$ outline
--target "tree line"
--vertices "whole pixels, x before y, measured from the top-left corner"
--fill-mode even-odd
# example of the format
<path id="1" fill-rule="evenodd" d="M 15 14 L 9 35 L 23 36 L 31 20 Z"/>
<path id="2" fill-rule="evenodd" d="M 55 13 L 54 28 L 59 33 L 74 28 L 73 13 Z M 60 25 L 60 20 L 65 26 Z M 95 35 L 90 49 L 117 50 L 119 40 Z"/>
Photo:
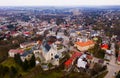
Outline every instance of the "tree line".
<path id="1" fill-rule="evenodd" d="M 28 60 L 26 58 L 23 62 L 22 59 L 21 61 L 20 54 L 15 54 L 15 55 L 14 59 L 17 64 L 22 67 L 23 70 L 26 71 L 31 68 L 35 67 L 36 63 L 35 62 L 35 57 L 33 53 L 32 57 Z"/>

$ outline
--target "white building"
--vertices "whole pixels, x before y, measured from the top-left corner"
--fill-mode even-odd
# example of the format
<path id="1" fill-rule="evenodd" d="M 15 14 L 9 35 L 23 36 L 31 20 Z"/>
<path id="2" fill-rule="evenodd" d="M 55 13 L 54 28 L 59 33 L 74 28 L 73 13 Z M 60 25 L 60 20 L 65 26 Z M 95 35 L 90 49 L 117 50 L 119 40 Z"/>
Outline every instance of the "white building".
<path id="1" fill-rule="evenodd" d="M 82 60 L 84 59 L 79 58 L 77 62 L 77 67 L 81 68 L 79 67 L 83 68 L 86 68 L 87 62 L 85 61 Z"/>
<path id="2" fill-rule="evenodd" d="M 50 47 L 49 51 L 46 51 L 45 47 L 43 47 L 42 45 L 42 52 L 44 57 L 46 61 L 46 62 L 50 62 L 54 65 L 59 65 L 59 57 L 57 49 L 57 45 L 56 45 L 53 43 Z M 49 47 L 46 47 L 46 49 L 47 48 Z M 48 46 L 50 45 L 46 45 Z M 57 57 L 57 58 L 56 59 L 56 57 Z"/>
<path id="3" fill-rule="evenodd" d="M 24 50 L 20 49 L 11 49 L 11 51 L 10 49 L 8 53 L 10 57 L 14 57 L 15 54 L 20 54 L 21 56 L 24 52 Z"/>

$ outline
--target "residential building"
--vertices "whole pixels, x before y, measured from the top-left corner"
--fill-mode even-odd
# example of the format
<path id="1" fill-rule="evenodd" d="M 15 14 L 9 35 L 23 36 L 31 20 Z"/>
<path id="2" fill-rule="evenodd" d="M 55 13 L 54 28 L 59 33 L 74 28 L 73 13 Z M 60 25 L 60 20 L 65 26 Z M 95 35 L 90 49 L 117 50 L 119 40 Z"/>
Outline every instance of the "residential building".
<path id="1" fill-rule="evenodd" d="M 14 57 L 15 54 L 20 54 L 21 56 L 24 52 L 24 50 L 22 49 L 10 49 L 8 53 L 10 57 Z"/>
<path id="2" fill-rule="evenodd" d="M 109 47 L 108 44 L 102 44 L 101 47 L 101 49 L 106 50 L 108 50 Z"/>
<path id="3" fill-rule="evenodd" d="M 26 48 L 30 46 L 33 46 L 37 43 L 33 42 L 27 42 L 20 44 L 20 48 Z"/>
<path id="4" fill-rule="evenodd" d="M 86 51 L 91 48 L 94 47 L 95 43 L 94 44 L 93 40 L 87 40 L 83 41 L 81 40 L 76 42 L 75 43 L 74 45 L 78 50 L 82 51 Z"/>
<path id="5" fill-rule="evenodd" d="M 68 59 L 64 64 L 65 64 L 65 68 L 69 69 L 74 63 L 75 60 L 83 54 L 80 52 L 73 52 L 75 53 L 71 56 L 72 57 Z"/>
<path id="6" fill-rule="evenodd" d="M 80 58 L 79 58 L 77 62 L 77 67 L 82 68 L 86 68 L 87 62 Z"/>

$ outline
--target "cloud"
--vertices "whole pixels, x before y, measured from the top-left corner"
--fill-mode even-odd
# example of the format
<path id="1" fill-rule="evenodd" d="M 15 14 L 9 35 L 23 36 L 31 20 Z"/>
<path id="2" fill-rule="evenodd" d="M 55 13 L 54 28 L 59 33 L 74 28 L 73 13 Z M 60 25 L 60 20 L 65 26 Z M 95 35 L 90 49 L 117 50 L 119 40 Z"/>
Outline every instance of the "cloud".
<path id="1" fill-rule="evenodd" d="M 0 0 L 0 6 L 26 6 L 24 5 L 31 6 L 75 6 L 90 5 L 120 5 L 120 0 Z"/>

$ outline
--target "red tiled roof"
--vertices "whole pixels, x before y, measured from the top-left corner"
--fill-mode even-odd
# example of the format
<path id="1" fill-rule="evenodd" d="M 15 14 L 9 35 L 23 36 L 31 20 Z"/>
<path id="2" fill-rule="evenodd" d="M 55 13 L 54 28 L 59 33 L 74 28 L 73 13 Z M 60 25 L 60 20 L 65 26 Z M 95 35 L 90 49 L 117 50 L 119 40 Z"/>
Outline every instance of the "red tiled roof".
<path id="1" fill-rule="evenodd" d="M 120 56 L 118 56 L 117 60 L 120 62 Z"/>
<path id="2" fill-rule="evenodd" d="M 23 33 L 29 35 L 31 33 L 29 32 L 25 32 Z"/>
<path id="3" fill-rule="evenodd" d="M 71 58 L 72 59 L 74 59 L 82 55 L 82 53 L 78 52 L 74 52 L 74 53 Z"/>
<path id="4" fill-rule="evenodd" d="M 20 49 L 12 49 L 8 51 L 10 52 L 8 53 L 21 53 L 19 54 L 24 53 L 24 50 Z"/>
<path id="5" fill-rule="evenodd" d="M 54 42 L 49 41 L 48 43 L 49 45 L 53 43 Z"/>
<path id="6" fill-rule="evenodd" d="M 74 52 L 74 53 L 70 59 L 65 62 L 65 66 L 68 67 L 72 64 L 73 60 L 76 59 L 76 58 L 81 56 L 83 54 L 79 52 Z"/>
<path id="7" fill-rule="evenodd" d="M 72 64 L 73 60 L 71 59 L 70 59 L 65 62 L 65 66 L 68 67 Z"/>
<path id="8" fill-rule="evenodd" d="M 103 49 L 108 49 L 109 48 L 108 44 L 102 44 L 101 47 Z"/>
<path id="9" fill-rule="evenodd" d="M 79 41 L 74 44 L 76 44 L 82 47 L 88 46 L 93 44 L 95 43 L 91 40 L 86 41 L 88 42 L 81 42 Z"/>

